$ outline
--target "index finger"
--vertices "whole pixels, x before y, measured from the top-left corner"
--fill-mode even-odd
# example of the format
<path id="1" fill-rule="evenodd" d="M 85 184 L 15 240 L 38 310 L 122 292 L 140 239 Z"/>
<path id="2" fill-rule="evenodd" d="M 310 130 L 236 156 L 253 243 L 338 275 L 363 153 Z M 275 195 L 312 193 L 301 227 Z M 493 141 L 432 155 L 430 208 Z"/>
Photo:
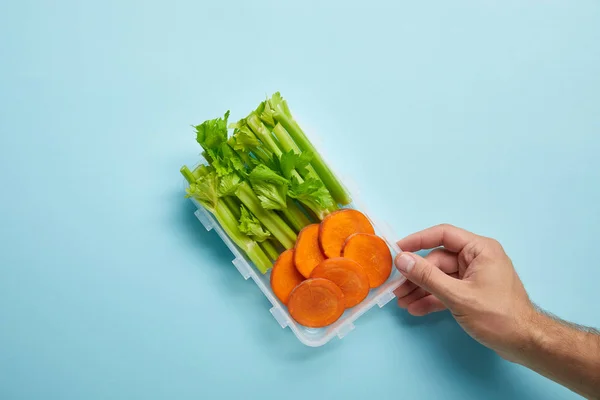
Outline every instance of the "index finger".
<path id="1" fill-rule="evenodd" d="M 460 228 L 447 224 L 441 224 L 410 235 L 397 242 L 399 247 L 404 251 L 414 252 L 419 250 L 430 249 L 440 246 L 442 246 L 451 251 L 458 253 L 470 242 L 477 237 L 475 234 Z"/>

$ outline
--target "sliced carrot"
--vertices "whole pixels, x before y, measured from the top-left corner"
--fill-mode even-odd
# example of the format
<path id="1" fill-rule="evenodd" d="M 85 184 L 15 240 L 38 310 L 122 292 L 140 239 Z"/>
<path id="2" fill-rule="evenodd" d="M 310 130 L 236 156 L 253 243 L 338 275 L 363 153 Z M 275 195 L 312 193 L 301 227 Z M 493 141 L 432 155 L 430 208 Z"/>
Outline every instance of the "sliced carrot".
<path id="1" fill-rule="evenodd" d="M 288 303 L 288 310 L 293 319 L 302 325 L 307 327 L 320 328 L 332 324 L 343 314 L 345 307 L 343 291 L 336 284 L 329 280 L 321 278 L 312 278 L 304 281 L 297 286 L 291 293 Z"/>
<path id="2" fill-rule="evenodd" d="M 375 234 L 374 229 L 367 217 L 359 211 L 351 209 L 344 209 L 332 213 L 323 219 L 320 226 L 319 237 L 319 242 L 322 250 L 326 257 L 331 258 L 336 257 L 340 257 L 343 245 L 349 236 L 356 233 L 364 233 Z"/>
<path id="3" fill-rule="evenodd" d="M 385 282 L 391 274 L 392 266 L 392 256 L 389 248 L 383 239 L 375 235 L 359 233 L 350 236 L 346 241 L 343 250 L 343 256 L 353 260 L 361 265 L 369 278 L 370 287 L 374 288 L 379 286 Z"/>
<path id="4" fill-rule="evenodd" d="M 309 278 L 313 269 L 323 261 L 325 257 L 321 251 L 318 240 L 319 232 L 319 224 L 311 224 L 302 229 L 299 233 L 294 250 L 294 262 L 298 271 L 305 277 Z"/>
<path id="5" fill-rule="evenodd" d="M 322 278 L 327 279 L 335 283 L 342 290 L 344 297 L 345 308 L 350 308 L 358 304 L 367 297 L 370 289 L 369 279 L 363 268 L 356 262 L 347 258 L 338 257 L 325 260 L 314 269 L 311 274 L 311 278 Z"/>
<path id="6" fill-rule="evenodd" d="M 270 282 L 273 292 L 282 303 L 287 304 L 289 299 L 290 294 L 294 288 L 304 280 L 304 277 L 297 271 L 293 261 L 294 249 L 288 249 L 279 255 L 271 271 Z"/>

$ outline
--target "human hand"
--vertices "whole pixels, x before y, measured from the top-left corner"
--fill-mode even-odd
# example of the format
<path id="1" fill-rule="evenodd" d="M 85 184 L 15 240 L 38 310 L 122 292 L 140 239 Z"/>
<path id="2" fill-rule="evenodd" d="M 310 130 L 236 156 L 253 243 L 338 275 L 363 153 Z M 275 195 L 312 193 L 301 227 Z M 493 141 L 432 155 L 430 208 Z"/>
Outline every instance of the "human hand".
<path id="1" fill-rule="evenodd" d="M 524 287 L 515 270 L 510 259 L 496 240 L 477 235 L 450 225 L 439 225 L 408 236 L 397 243 L 403 252 L 396 257 L 395 263 L 400 272 L 408 278 L 407 282 L 395 291 L 399 306 L 407 309 L 412 315 L 421 316 L 448 308 L 454 317 L 467 333 L 482 344 L 493 349 L 503 357 L 512 361 L 519 362 L 519 355 L 531 340 L 533 320 L 537 317 L 537 313 L 526 292 Z M 410 252 L 436 248 L 423 258 Z"/>

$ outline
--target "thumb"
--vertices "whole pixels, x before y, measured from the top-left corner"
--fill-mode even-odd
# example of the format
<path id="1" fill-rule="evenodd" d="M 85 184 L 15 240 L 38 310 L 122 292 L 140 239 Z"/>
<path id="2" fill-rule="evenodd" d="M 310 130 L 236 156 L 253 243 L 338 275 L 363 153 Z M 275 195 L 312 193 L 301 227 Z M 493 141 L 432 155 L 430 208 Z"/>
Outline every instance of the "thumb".
<path id="1" fill-rule="evenodd" d="M 403 252 L 396 256 L 395 263 L 398 270 L 410 281 L 434 295 L 447 306 L 453 303 L 461 289 L 461 281 L 450 276 L 445 273 L 429 261 L 413 253 Z"/>

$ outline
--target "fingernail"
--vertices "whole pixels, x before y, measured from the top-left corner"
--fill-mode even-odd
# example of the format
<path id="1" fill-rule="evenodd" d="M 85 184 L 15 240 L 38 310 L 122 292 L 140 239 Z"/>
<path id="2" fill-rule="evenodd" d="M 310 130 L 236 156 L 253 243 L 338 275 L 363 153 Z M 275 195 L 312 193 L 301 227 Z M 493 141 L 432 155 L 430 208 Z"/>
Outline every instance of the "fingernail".
<path id="1" fill-rule="evenodd" d="M 396 267 L 402 272 L 406 273 L 410 273 L 415 264 L 415 259 L 411 256 L 409 254 L 403 253 L 396 257 L 395 262 Z"/>

